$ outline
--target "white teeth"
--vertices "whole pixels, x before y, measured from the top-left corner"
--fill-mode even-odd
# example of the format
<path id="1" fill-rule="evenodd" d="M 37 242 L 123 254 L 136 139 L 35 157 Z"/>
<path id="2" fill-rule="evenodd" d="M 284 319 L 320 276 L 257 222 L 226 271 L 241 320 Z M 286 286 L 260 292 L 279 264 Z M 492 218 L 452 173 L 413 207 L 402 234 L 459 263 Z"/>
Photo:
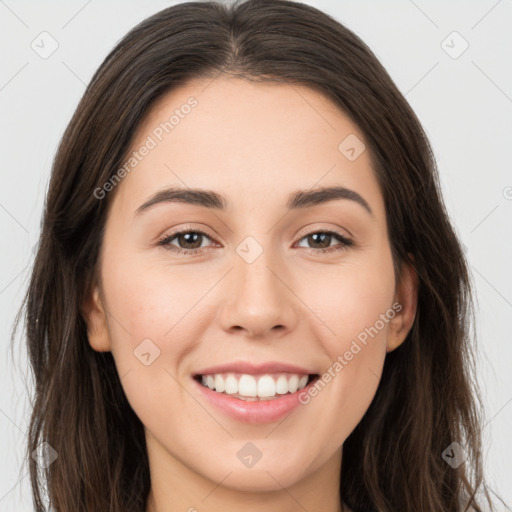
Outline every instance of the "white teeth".
<path id="1" fill-rule="evenodd" d="M 288 393 L 288 381 L 286 377 L 285 376 L 281 376 L 277 379 L 276 386 L 276 392 L 279 394 L 284 394 Z"/>
<path id="2" fill-rule="evenodd" d="M 214 379 L 215 389 L 215 390 L 219 392 L 223 392 L 225 389 L 225 385 L 224 380 L 220 375 L 216 375 Z"/>
<path id="3" fill-rule="evenodd" d="M 293 393 L 297 391 L 298 386 L 299 382 L 299 378 L 297 375 L 293 375 L 289 380 L 288 383 L 288 387 L 290 392 Z"/>
<path id="4" fill-rule="evenodd" d="M 264 375 L 258 380 L 257 387 L 257 395 L 260 397 L 271 397 L 276 395 L 276 383 L 272 377 L 268 375 Z M 242 394 L 244 393 L 239 393 Z"/>
<path id="5" fill-rule="evenodd" d="M 253 376 L 249 375 L 242 375 L 239 380 L 239 388 L 238 393 L 243 396 L 255 397 L 258 396 L 258 392 L 257 381 Z"/>
<path id="6" fill-rule="evenodd" d="M 237 394 L 238 392 L 239 386 L 238 381 L 233 375 L 229 375 L 225 380 L 225 393 L 228 394 Z"/>
<path id="7" fill-rule="evenodd" d="M 247 374 L 238 374 L 228 373 L 226 374 L 218 374 L 202 375 L 201 381 L 203 385 L 217 392 L 232 395 L 239 395 L 240 398 L 246 397 L 255 399 L 260 398 L 269 399 L 278 395 L 283 395 L 289 393 L 294 393 L 298 390 L 303 389 L 307 384 L 309 375 L 289 374 L 271 375 L 267 374 L 259 376 Z"/>

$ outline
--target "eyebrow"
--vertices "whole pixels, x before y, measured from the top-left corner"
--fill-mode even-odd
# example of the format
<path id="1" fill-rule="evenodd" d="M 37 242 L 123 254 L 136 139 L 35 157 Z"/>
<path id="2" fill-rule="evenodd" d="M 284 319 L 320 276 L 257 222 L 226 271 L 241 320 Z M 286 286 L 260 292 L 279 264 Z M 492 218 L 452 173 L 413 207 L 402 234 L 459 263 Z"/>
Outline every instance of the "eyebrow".
<path id="1" fill-rule="evenodd" d="M 217 210 L 226 210 L 228 202 L 223 196 L 212 190 L 171 187 L 157 192 L 146 201 L 136 210 L 135 214 L 139 215 L 157 204 L 166 203 L 181 202 Z M 312 190 L 299 190 L 294 192 L 290 195 L 286 204 L 286 210 L 292 210 L 299 209 L 313 206 L 340 199 L 344 199 L 353 201 L 359 204 L 371 215 L 373 215 L 372 210 L 367 202 L 361 195 L 354 191 L 340 186 L 328 187 Z"/>

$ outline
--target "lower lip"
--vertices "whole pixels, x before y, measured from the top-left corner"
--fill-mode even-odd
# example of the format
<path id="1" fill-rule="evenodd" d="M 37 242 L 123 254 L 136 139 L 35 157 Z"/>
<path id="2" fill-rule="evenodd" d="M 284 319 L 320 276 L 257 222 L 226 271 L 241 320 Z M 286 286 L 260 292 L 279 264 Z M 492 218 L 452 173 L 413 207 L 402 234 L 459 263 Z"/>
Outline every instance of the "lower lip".
<path id="1" fill-rule="evenodd" d="M 269 400 L 248 401 L 232 397 L 232 396 L 214 391 L 209 388 L 204 386 L 195 379 L 192 379 L 199 390 L 208 401 L 230 417 L 242 422 L 253 424 L 259 424 L 275 422 L 286 416 L 302 404 L 298 399 L 300 393 L 307 392 L 308 388 L 314 384 L 316 379 L 312 380 L 306 387 L 294 393 L 289 393 L 282 395 L 277 398 Z"/>

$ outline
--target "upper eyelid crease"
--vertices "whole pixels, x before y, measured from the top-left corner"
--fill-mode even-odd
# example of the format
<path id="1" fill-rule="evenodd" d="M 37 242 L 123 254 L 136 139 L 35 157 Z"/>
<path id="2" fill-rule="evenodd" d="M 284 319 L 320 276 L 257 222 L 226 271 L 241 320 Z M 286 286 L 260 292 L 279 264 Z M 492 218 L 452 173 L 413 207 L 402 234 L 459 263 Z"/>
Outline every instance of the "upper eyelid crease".
<path id="1" fill-rule="evenodd" d="M 182 229 L 160 238 L 157 245 L 162 246 L 169 246 L 174 247 L 176 251 L 192 253 L 206 248 L 198 248 L 186 249 L 174 246 L 169 242 L 175 239 L 178 235 L 189 233 L 196 233 L 209 238 L 212 242 L 216 243 L 214 237 L 201 229 L 197 229 L 185 228 L 187 229 Z M 297 241 L 298 242 L 311 235 L 320 233 L 327 234 L 336 238 L 340 241 L 343 247 L 353 246 L 354 242 L 351 237 L 332 229 L 324 229 L 319 228 L 309 231 L 299 233 Z M 325 248 L 323 249 L 318 249 L 317 252 L 327 251 L 330 248 Z"/>

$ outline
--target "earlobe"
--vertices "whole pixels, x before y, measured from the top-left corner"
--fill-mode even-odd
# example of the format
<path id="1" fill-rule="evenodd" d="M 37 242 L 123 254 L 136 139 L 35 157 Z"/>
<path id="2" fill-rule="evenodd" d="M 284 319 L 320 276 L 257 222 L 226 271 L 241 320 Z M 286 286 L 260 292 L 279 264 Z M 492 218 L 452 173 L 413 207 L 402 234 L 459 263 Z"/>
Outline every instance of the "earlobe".
<path id="1" fill-rule="evenodd" d="M 87 301 L 82 308 L 82 314 L 86 322 L 87 328 L 87 336 L 91 347 L 95 350 L 101 352 L 111 351 L 111 345 L 109 332 L 105 310 L 100 295 L 100 291 L 98 286 L 94 285 Z"/>
<path id="2" fill-rule="evenodd" d="M 390 327 L 386 352 L 391 352 L 404 342 L 413 324 L 416 315 L 418 295 L 418 278 L 416 272 L 411 264 L 403 262 L 401 276 L 396 288 L 394 301 L 400 304 L 401 308 L 399 312 L 390 321 Z M 414 261 L 413 255 L 409 254 L 412 261 Z"/>

